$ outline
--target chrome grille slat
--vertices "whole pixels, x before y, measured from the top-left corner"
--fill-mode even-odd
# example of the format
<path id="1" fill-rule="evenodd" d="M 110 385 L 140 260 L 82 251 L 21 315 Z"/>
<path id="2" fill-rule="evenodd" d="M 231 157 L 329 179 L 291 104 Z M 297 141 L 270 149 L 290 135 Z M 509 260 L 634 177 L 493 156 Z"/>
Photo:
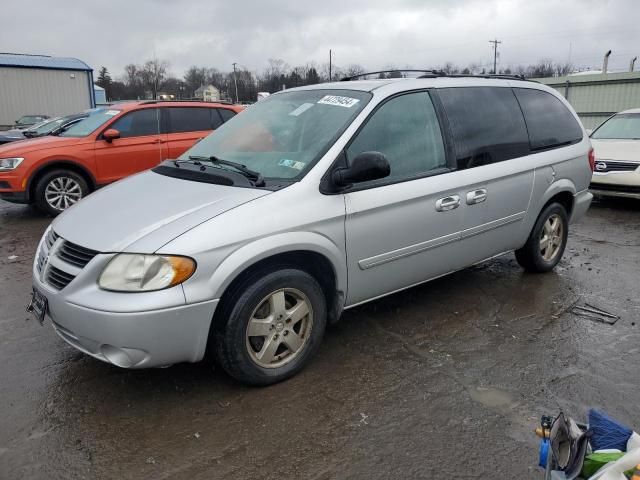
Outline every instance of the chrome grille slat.
<path id="1" fill-rule="evenodd" d="M 56 255 L 63 260 L 78 267 L 82 268 L 99 253 L 93 250 L 88 249 L 72 243 L 66 240 L 63 243 Z"/>
<path id="2" fill-rule="evenodd" d="M 49 264 L 47 271 L 46 279 L 49 284 L 55 288 L 61 290 L 69 284 L 75 277 Z"/>

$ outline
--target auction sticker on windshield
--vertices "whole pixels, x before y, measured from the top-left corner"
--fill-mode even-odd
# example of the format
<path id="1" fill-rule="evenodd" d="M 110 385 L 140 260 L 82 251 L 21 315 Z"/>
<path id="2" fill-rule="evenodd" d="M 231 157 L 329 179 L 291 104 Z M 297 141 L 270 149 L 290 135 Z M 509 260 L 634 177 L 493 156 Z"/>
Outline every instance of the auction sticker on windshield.
<path id="1" fill-rule="evenodd" d="M 326 95 L 316 103 L 323 104 L 339 106 L 343 107 L 350 108 L 360 101 L 358 99 L 342 96 Z"/>

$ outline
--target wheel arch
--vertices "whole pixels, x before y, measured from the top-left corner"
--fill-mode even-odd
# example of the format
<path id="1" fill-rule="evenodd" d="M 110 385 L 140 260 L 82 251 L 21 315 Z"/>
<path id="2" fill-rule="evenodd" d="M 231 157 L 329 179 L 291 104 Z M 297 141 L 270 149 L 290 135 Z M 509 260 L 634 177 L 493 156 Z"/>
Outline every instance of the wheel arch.
<path id="1" fill-rule="evenodd" d="M 65 169 L 70 170 L 82 176 L 86 180 L 91 192 L 95 189 L 97 185 L 96 180 L 92 173 L 84 166 L 77 162 L 70 160 L 52 160 L 40 166 L 32 172 L 28 180 L 26 189 L 29 201 L 33 201 L 35 193 L 36 186 L 39 179 L 48 172 L 58 169 Z"/>
<path id="2" fill-rule="evenodd" d="M 541 207 L 536 218 L 551 202 L 559 202 L 565 209 L 569 218 L 570 218 L 573 211 L 576 189 L 574 183 L 568 179 L 561 179 L 550 185 L 543 196 L 541 203 Z"/>
<path id="3" fill-rule="evenodd" d="M 347 285 L 346 266 L 344 255 L 337 246 L 326 237 L 318 234 L 306 232 L 291 232 L 261 239 L 244 246 L 225 259 L 216 269 L 212 279 L 212 285 L 217 285 L 215 297 L 221 299 L 212 321 L 216 325 L 225 314 L 225 307 L 237 292 L 237 288 L 251 276 L 282 267 L 291 267 L 300 269 L 312 275 L 321 285 L 327 302 L 328 321 L 332 323 L 338 320 L 343 308 Z M 295 242 L 285 242 L 285 237 L 292 241 L 295 237 Z"/>

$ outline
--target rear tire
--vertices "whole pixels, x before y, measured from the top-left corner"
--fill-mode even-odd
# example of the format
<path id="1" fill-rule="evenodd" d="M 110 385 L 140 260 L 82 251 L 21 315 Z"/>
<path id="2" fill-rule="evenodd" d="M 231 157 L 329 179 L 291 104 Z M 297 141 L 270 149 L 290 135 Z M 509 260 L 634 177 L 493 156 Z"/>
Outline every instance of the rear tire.
<path id="1" fill-rule="evenodd" d="M 220 324 L 214 326 L 215 332 L 212 339 L 217 361 L 229 375 L 243 383 L 251 385 L 267 385 L 282 381 L 296 374 L 308 363 L 318 350 L 326 328 L 326 300 L 321 287 L 314 277 L 303 271 L 292 268 L 285 268 L 269 273 L 256 275 L 247 279 L 235 289 L 225 308 L 221 311 Z"/>
<path id="2" fill-rule="evenodd" d="M 526 271 L 534 273 L 543 273 L 551 271 L 561 259 L 567 243 L 568 233 L 568 216 L 564 207 L 560 204 L 555 202 L 550 204 L 542 211 L 537 220 L 525 245 L 520 249 L 515 251 L 515 255 L 518 262 Z"/>
<path id="3" fill-rule="evenodd" d="M 57 169 L 46 173 L 41 177 L 37 181 L 34 192 L 34 201 L 37 208 L 43 212 L 53 216 L 57 216 L 65 210 L 76 203 L 90 193 L 88 184 L 82 176 L 70 170 L 62 169 Z"/>

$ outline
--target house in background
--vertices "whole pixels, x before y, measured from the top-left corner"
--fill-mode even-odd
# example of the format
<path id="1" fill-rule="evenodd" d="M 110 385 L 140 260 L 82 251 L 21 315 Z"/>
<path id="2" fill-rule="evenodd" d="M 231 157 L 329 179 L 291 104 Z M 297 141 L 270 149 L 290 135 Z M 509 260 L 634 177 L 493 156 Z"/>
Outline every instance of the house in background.
<path id="1" fill-rule="evenodd" d="M 209 102 L 213 102 L 220 101 L 220 92 L 214 85 L 208 84 L 210 85 L 203 85 L 194 91 L 194 98 Z"/>

